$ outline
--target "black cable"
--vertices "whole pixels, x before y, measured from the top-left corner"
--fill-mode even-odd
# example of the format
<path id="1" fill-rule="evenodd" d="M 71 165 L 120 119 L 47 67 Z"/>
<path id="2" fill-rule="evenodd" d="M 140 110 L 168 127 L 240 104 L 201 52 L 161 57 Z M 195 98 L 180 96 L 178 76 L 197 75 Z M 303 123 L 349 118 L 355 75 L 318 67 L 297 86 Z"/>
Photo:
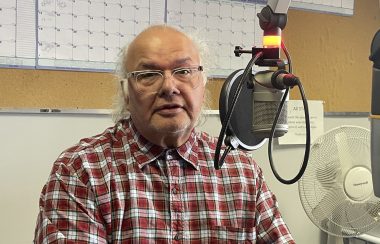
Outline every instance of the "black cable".
<path id="1" fill-rule="evenodd" d="M 231 145 L 230 147 L 229 145 L 224 152 L 222 156 L 219 160 L 220 163 L 221 161 L 220 167 L 223 165 L 225 158 L 232 149 Z"/>
<path id="2" fill-rule="evenodd" d="M 277 179 L 279 181 L 284 184 L 290 185 L 298 181 L 302 176 L 306 169 L 308 160 L 309 160 L 310 146 L 310 128 L 309 109 L 303 88 L 301 82 L 300 83 L 298 79 L 297 86 L 298 86 L 302 97 L 302 100 L 304 108 L 305 115 L 306 129 L 306 142 L 304 158 L 302 164 L 301 168 L 297 175 L 292 179 L 288 180 L 286 180 L 280 176 L 277 172 L 276 168 L 274 166 L 272 156 L 272 142 L 275 129 L 279 115 L 279 113 L 276 114 L 275 122 L 273 124 L 271 132 L 271 136 L 269 137 L 268 152 L 269 162 L 272 169 L 273 173 Z M 279 107 L 279 110 L 285 101 L 287 93 L 290 89 L 288 87 L 283 98 Z"/>
<path id="3" fill-rule="evenodd" d="M 292 184 L 296 182 L 301 178 L 304 173 L 306 169 L 309 157 L 310 147 L 310 121 L 309 114 L 308 105 L 304 90 L 300 81 L 297 77 L 295 80 L 296 84 L 299 88 L 301 95 L 303 103 L 305 117 L 306 129 L 306 140 L 304 156 L 303 162 L 300 170 L 297 175 L 293 178 L 289 180 L 284 179 L 280 176 L 275 168 L 273 161 L 272 155 L 273 147 L 273 139 L 278 120 L 287 97 L 290 89 L 286 88 L 285 92 L 281 101 L 279 105 L 277 113 L 275 117 L 274 122 L 272 126 L 268 144 L 268 156 L 270 164 L 272 171 L 275 176 L 281 183 L 286 184 Z M 287 58 L 288 62 L 288 68 L 290 75 L 292 72 L 292 63 L 290 55 L 283 41 L 281 41 L 281 46 L 283 51 Z"/>
<path id="4" fill-rule="evenodd" d="M 228 109 L 226 116 L 222 124 L 222 127 L 219 135 L 215 152 L 214 161 L 214 166 L 216 170 L 220 169 L 224 162 L 224 158 L 227 154 L 225 152 L 222 158 L 223 160 L 219 159 L 220 155 L 220 152 L 223 140 L 227 130 L 227 127 L 229 123 L 232 116 L 232 113 L 234 109 L 241 91 L 244 81 L 249 73 L 250 75 L 252 71 L 252 67 L 255 63 L 263 54 L 263 52 L 259 52 L 250 60 L 243 73 L 238 84 L 237 90 L 235 91 L 231 105 Z M 229 152 L 232 149 L 230 148 L 225 149 Z"/>

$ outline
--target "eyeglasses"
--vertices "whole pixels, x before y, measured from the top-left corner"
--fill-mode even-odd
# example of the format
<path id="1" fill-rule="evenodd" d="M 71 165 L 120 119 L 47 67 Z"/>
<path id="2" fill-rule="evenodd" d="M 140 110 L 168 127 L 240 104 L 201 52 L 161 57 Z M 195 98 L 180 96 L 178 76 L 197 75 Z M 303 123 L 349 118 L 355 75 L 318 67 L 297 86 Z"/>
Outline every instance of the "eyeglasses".
<path id="1" fill-rule="evenodd" d="M 135 82 L 136 86 L 139 91 L 146 91 L 150 92 L 159 90 L 165 78 L 169 78 L 173 77 L 175 80 L 180 82 L 180 84 L 185 85 L 193 89 L 197 88 L 201 82 L 202 79 L 199 78 L 199 74 L 203 71 L 203 66 L 193 66 L 191 67 L 184 67 L 178 68 L 171 70 L 171 76 L 167 77 L 164 75 L 165 71 L 161 70 L 146 70 L 136 71 L 130 72 L 126 74 L 126 78 L 131 80 Z"/>

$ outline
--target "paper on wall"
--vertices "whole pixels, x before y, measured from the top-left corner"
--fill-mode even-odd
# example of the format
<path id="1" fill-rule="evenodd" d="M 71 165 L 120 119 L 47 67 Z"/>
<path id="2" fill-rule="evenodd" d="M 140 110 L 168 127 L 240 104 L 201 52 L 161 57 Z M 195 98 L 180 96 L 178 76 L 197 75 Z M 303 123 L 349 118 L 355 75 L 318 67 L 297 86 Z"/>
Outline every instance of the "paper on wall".
<path id="1" fill-rule="evenodd" d="M 279 138 L 279 144 L 284 145 L 305 144 L 306 140 L 306 128 L 304 112 L 304 108 L 302 100 L 288 100 L 288 123 L 289 129 L 287 133 L 283 136 Z M 308 104 L 310 121 L 311 143 L 317 138 L 323 134 L 324 130 L 323 115 L 324 117 L 323 108 L 323 101 L 312 101 L 308 100 Z"/>

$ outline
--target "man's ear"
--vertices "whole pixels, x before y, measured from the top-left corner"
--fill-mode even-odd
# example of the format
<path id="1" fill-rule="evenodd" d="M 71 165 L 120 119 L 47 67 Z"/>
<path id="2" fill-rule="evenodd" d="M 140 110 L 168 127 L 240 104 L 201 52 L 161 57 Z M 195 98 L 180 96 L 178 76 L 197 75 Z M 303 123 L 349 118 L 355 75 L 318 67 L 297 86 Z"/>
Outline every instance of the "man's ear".
<path id="1" fill-rule="evenodd" d="M 128 90 L 127 92 L 124 88 L 124 84 L 122 81 L 121 88 L 122 96 L 124 103 L 123 110 L 126 109 L 124 110 L 130 111 L 130 100 Z"/>
<path id="2" fill-rule="evenodd" d="M 129 94 L 127 94 L 123 97 L 126 97 L 124 98 L 125 102 L 125 106 L 126 110 L 130 112 L 130 100 L 129 102 L 130 98 L 129 100 Z"/>

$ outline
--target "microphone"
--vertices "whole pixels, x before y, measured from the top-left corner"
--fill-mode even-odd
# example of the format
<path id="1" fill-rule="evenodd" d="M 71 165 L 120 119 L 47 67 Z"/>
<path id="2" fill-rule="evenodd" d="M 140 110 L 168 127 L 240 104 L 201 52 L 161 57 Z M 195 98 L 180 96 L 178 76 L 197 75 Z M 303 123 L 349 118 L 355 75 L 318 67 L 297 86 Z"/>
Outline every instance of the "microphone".
<path id="1" fill-rule="evenodd" d="M 379 96 L 380 90 L 380 30 L 378 30 L 374 37 L 372 41 L 371 48 L 371 54 L 369 58 L 373 62 L 372 83 L 372 90 L 371 113 L 370 117 L 371 123 L 371 162 L 372 176 L 374 191 L 375 196 L 380 197 L 380 94 Z"/>
<path id="2" fill-rule="evenodd" d="M 281 40 L 281 30 L 285 27 L 287 20 L 287 11 L 291 0 L 268 0 L 268 4 L 258 15 L 260 27 L 264 30 L 263 48 L 254 47 L 250 50 L 243 50 L 240 46 L 236 46 L 234 52 L 237 57 L 244 53 L 249 53 L 253 56 L 244 70 L 237 70 L 228 76 L 224 83 L 220 94 L 219 103 L 220 118 L 222 123 L 222 127 L 217 142 L 214 158 L 214 166 L 218 171 L 222 166 L 225 158 L 230 150 L 238 148 L 246 150 L 254 150 L 260 148 L 269 137 L 268 150 L 269 163 L 275 176 L 281 183 L 292 184 L 298 181 L 302 176 L 306 168 L 310 149 L 310 125 L 307 101 L 301 83 L 298 78 L 292 75 L 291 61 L 289 53 Z M 273 138 L 282 136 L 288 131 L 287 118 L 287 105 L 289 89 L 296 85 L 299 87 L 303 103 L 306 122 L 306 143 L 303 163 L 297 175 L 293 178 L 288 180 L 281 177 L 277 172 L 274 166 L 272 156 L 272 144 Z M 254 64 L 261 66 L 277 67 L 278 71 L 268 71 L 252 73 L 252 68 Z M 285 69 L 286 63 L 280 59 L 281 48 L 287 57 L 289 73 Z M 224 135 L 226 148 L 220 158 L 220 154 Z"/>
<path id="3" fill-rule="evenodd" d="M 253 118 L 253 133 L 262 137 L 269 138 L 280 103 L 285 93 L 285 89 L 288 87 L 292 87 L 297 84 L 298 78 L 295 76 L 282 69 L 275 71 L 262 71 L 257 73 L 253 76 L 255 83 L 253 95 L 253 109 L 254 113 Z M 280 137 L 284 135 L 288 132 L 287 117 L 287 101 L 289 100 L 289 96 L 287 96 L 276 125 L 275 126 L 274 138 Z"/>
<path id="4" fill-rule="evenodd" d="M 292 87 L 299 82 L 298 78 L 284 70 L 280 69 L 276 71 L 262 71 L 252 74 L 245 80 L 234 108 L 226 134 L 236 142 L 239 148 L 246 150 L 255 150 L 261 147 L 265 143 L 266 139 L 270 137 L 273 124 L 281 101 L 285 93 L 286 87 Z M 219 102 L 220 120 L 224 121 L 228 110 L 232 104 L 232 96 L 229 94 L 234 94 L 237 88 L 237 84 L 241 78 L 243 70 L 237 70 L 227 77 L 221 91 Z M 274 138 L 280 137 L 284 135 L 288 132 L 287 115 L 287 101 L 285 102 L 275 127 Z M 286 96 L 286 101 L 290 99 Z"/>

